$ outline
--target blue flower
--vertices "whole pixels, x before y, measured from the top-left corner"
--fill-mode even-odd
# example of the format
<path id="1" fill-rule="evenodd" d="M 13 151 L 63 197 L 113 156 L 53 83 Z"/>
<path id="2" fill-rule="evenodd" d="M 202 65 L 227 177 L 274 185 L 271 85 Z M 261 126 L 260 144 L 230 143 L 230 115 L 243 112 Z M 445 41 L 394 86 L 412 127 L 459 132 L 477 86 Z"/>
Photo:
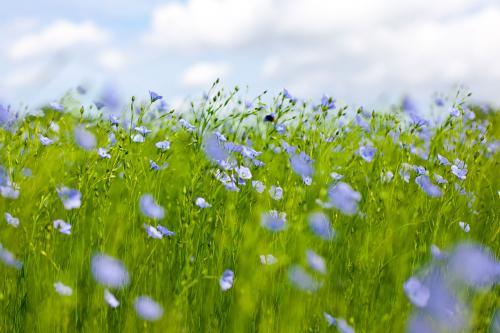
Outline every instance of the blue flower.
<path id="1" fill-rule="evenodd" d="M 317 213 L 313 213 L 309 215 L 308 219 L 309 223 L 309 226 L 313 233 L 325 240 L 330 240 L 335 236 L 335 232 L 331 225 L 329 219 L 324 213 L 318 212 Z"/>
<path id="2" fill-rule="evenodd" d="M 256 181 L 252 181 L 252 187 L 257 191 L 255 192 L 261 193 L 265 190 L 265 186 L 261 181 L 257 180 Z"/>
<path id="3" fill-rule="evenodd" d="M 359 115 L 356 115 L 355 120 L 357 125 L 366 132 L 370 132 L 370 124 Z"/>
<path id="4" fill-rule="evenodd" d="M 71 224 L 67 223 L 63 220 L 59 219 L 53 221 L 53 227 L 61 233 L 66 235 L 70 235 L 71 233 Z"/>
<path id="5" fill-rule="evenodd" d="M 330 200 L 330 204 L 334 207 L 338 209 L 344 214 L 349 215 L 353 215 L 357 213 L 358 204 L 361 199 L 361 194 L 353 189 L 347 184 L 343 182 L 340 182 L 330 187 L 328 191 L 328 195 Z"/>
<path id="6" fill-rule="evenodd" d="M 430 296 L 430 292 L 428 287 L 423 284 L 415 277 L 412 277 L 406 281 L 403 286 L 404 291 L 411 302 L 416 306 L 422 308 L 426 306 L 429 300 Z"/>
<path id="7" fill-rule="evenodd" d="M 460 228 L 466 233 L 469 233 L 470 231 L 470 225 L 468 223 L 461 221 L 459 223 Z"/>
<path id="8" fill-rule="evenodd" d="M 0 195 L 5 198 L 12 199 L 16 199 L 19 197 L 20 191 L 15 187 L 16 185 L 12 183 L 11 183 L 4 185 L 0 185 Z"/>
<path id="9" fill-rule="evenodd" d="M 91 264 L 91 271 L 94 278 L 100 284 L 109 288 L 120 288 L 124 287 L 128 285 L 130 281 L 130 277 L 128 272 L 122 262 L 116 259 L 104 254 L 97 254 L 92 257 Z"/>
<path id="10" fill-rule="evenodd" d="M 439 154 L 437 154 L 437 157 L 440 164 L 445 166 L 450 165 L 450 163 L 447 158 Z"/>
<path id="11" fill-rule="evenodd" d="M 413 168 L 415 172 L 419 175 L 425 175 L 427 174 L 427 170 L 424 168 L 426 167 L 414 165 Z"/>
<path id="12" fill-rule="evenodd" d="M 216 131 L 213 133 L 219 141 L 220 142 L 226 142 L 227 140 L 227 138 L 222 134 L 218 131 Z"/>
<path id="13" fill-rule="evenodd" d="M 94 104 L 98 110 L 100 110 L 106 106 L 106 104 L 104 102 L 100 101 L 94 101 Z"/>
<path id="14" fill-rule="evenodd" d="M 460 115 L 460 110 L 454 107 L 451 107 L 449 111 L 450 115 L 453 117 L 459 117 Z"/>
<path id="15" fill-rule="evenodd" d="M 229 157 L 229 155 L 226 148 L 219 139 L 217 135 L 214 132 L 213 134 L 206 136 L 203 142 L 202 147 L 204 151 L 208 158 L 215 162 L 226 161 Z M 227 146 L 232 147 L 231 144 Z"/>
<path id="16" fill-rule="evenodd" d="M 321 284 L 317 281 L 308 273 L 300 266 L 295 265 L 290 267 L 288 273 L 288 277 L 291 283 L 297 288 L 304 291 L 315 291 L 321 287 Z"/>
<path id="17" fill-rule="evenodd" d="M 195 204 L 199 207 L 203 209 L 212 207 L 204 198 L 200 197 L 198 197 L 195 202 Z"/>
<path id="18" fill-rule="evenodd" d="M 58 187 L 57 192 L 63 203 L 64 208 L 67 210 L 78 208 L 81 206 L 81 194 L 78 190 L 74 189 L 71 189 L 64 186 L 63 186 L 59 188 Z"/>
<path id="19" fill-rule="evenodd" d="M 276 124 L 275 127 L 276 131 L 280 134 L 282 134 L 282 135 L 286 133 L 286 126 L 283 124 Z"/>
<path id="20" fill-rule="evenodd" d="M 252 177 L 252 175 L 250 169 L 244 166 L 239 166 L 241 167 L 236 167 L 235 170 L 240 178 L 246 180 L 251 179 Z"/>
<path id="21" fill-rule="evenodd" d="M 164 235 L 163 234 L 163 233 L 159 231 L 156 227 L 150 225 L 144 224 L 143 226 L 145 230 L 150 238 L 158 239 L 162 239 Z"/>
<path id="22" fill-rule="evenodd" d="M 57 293 L 62 296 L 71 296 L 73 292 L 72 288 L 63 284 L 62 282 L 58 282 L 54 283 L 54 288 Z"/>
<path id="23" fill-rule="evenodd" d="M 99 154 L 100 158 L 104 159 L 105 158 L 110 159 L 111 157 L 111 156 L 105 148 L 98 148 L 98 156 Z"/>
<path id="24" fill-rule="evenodd" d="M 384 173 L 383 173 L 381 177 L 381 181 L 384 183 L 390 183 L 392 180 L 394 176 L 393 172 L 392 171 L 388 171 Z"/>
<path id="25" fill-rule="evenodd" d="M 219 284 L 222 291 L 226 291 L 232 288 L 233 287 L 234 279 L 234 273 L 233 271 L 228 269 L 229 270 L 225 270 L 219 281 Z"/>
<path id="26" fill-rule="evenodd" d="M 163 310 L 162 306 L 149 297 L 147 296 L 140 296 L 135 299 L 134 303 L 134 307 L 138 315 L 143 319 L 149 321 L 155 321 L 159 319 L 163 316 Z"/>
<path id="27" fill-rule="evenodd" d="M 433 184 L 432 183 L 427 175 L 420 175 L 415 178 L 415 182 L 428 196 L 433 197 L 440 197 L 442 194 L 440 188 Z"/>
<path id="28" fill-rule="evenodd" d="M 150 194 L 145 194 L 141 196 L 140 201 L 140 208 L 143 214 L 148 217 L 150 218 L 157 219 L 162 219 L 164 216 L 164 208 L 158 205 L 154 200 L 153 196 Z"/>
<path id="29" fill-rule="evenodd" d="M 433 258 L 437 260 L 442 260 L 446 258 L 447 258 L 447 254 L 439 249 L 440 248 L 433 244 L 432 243 L 430 250 L 431 248 L 431 253 Z"/>
<path id="30" fill-rule="evenodd" d="M 104 292 L 104 298 L 106 302 L 110 307 L 115 308 L 119 306 L 120 304 L 120 303 L 116 297 L 107 289 L 105 289 Z"/>
<path id="31" fill-rule="evenodd" d="M 443 98 L 439 97 L 436 97 L 434 101 L 436 105 L 440 107 L 443 106 L 444 106 L 444 102 Z"/>
<path id="32" fill-rule="evenodd" d="M 491 287 L 500 282 L 500 262 L 496 260 L 493 254 L 489 250 L 484 248 L 479 245 L 468 243 L 462 243 L 455 247 L 451 254 L 450 254 L 447 266 L 448 271 L 453 278 L 460 281 L 473 288 L 482 288 Z"/>
<path id="33" fill-rule="evenodd" d="M 149 161 L 150 167 L 151 169 L 156 171 L 160 170 L 160 166 L 157 163 L 152 160 Z"/>
<path id="34" fill-rule="evenodd" d="M 272 199 L 277 200 L 281 200 L 283 196 L 283 190 L 281 187 L 272 185 L 270 189 L 269 188 L 269 193 Z"/>
<path id="35" fill-rule="evenodd" d="M 139 134 L 136 134 L 132 136 L 132 141 L 136 143 L 141 143 L 145 142 L 145 137 L 143 135 Z"/>
<path id="36" fill-rule="evenodd" d="M 333 180 L 338 181 L 344 178 L 344 176 L 336 172 L 332 172 L 330 175 L 330 176 Z"/>
<path id="37" fill-rule="evenodd" d="M 324 95 L 323 95 L 321 99 L 321 103 L 320 105 L 322 109 L 326 110 L 330 110 L 335 108 L 335 100 L 328 96 Z"/>
<path id="38" fill-rule="evenodd" d="M 325 312 L 323 314 L 328 324 L 328 326 L 331 326 L 336 325 L 336 321 L 337 322 L 335 318 L 329 314 Z"/>
<path id="39" fill-rule="evenodd" d="M 156 93 L 152 91 L 149 91 L 150 99 L 151 103 L 153 103 L 158 100 L 162 99 L 163 97 Z"/>
<path id="40" fill-rule="evenodd" d="M 278 261 L 278 259 L 271 254 L 266 254 L 268 255 L 260 255 L 260 258 L 261 264 L 266 265 L 272 265 L 277 263 Z"/>
<path id="41" fill-rule="evenodd" d="M 110 114 L 109 117 L 110 124 L 113 126 L 118 126 L 119 124 L 119 119 L 116 115 Z"/>
<path id="42" fill-rule="evenodd" d="M 61 104 L 57 102 L 53 102 L 49 103 L 49 108 L 55 111 L 64 111 L 64 106 Z"/>
<path id="43" fill-rule="evenodd" d="M 297 174 L 303 177 L 311 177 L 313 173 L 312 160 L 303 152 L 299 153 L 301 154 L 296 154 L 290 157 L 290 163 L 293 171 Z"/>
<path id="44" fill-rule="evenodd" d="M 438 174 L 434 173 L 434 177 L 435 181 L 439 184 L 445 184 L 449 182 L 444 178 Z"/>
<path id="45" fill-rule="evenodd" d="M 288 144 L 286 141 L 282 140 L 281 139 L 281 144 L 284 150 L 290 155 L 294 154 L 297 148 L 293 146 Z"/>
<path id="46" fill-rule="evenodd" d="M 263 227 L 271 231 L 275 232 L 284 230 L 286 227 L 286 214 L 282 212 L 280 213 L 279 214 L 276 210 L 272 210 L 267 213 L 263 213 L 261 219 L 261 223 Z"/>
<path id="47" fill-rule="evenodd" d="M 15 258 L 15 256 L 9 251 L 3 247 L 1 243 L 0 244 L 0 260 L 6 265 L 10 267 L 13 267 L 17 269 L 21 269 L 23 265 L 23 263 Z"/>
<path id="48" fill-rule="evenodd" d="M 192 125 L 184 119 L 180 119 L 179 122 L 180 125 L 187 130 L 187 131 L 192 132 L 196 130 L 196 127 Z"/>
<path id="49" fill-rule="evenodd" d="M 43 146 L 47 146 L 53 144 L 54 142 L 53 140 L 40 134 L 39 133 L 39 138 L 40 142 Z"/>
<path id="50" fill-rule="evenodd" d="M 74 137 L 77 144 L 82 148 L 86 150 L 91 150 L 95 148 L 96 144 L 96 139 L 94 135 L 90 132 L 80 126 L 74 128 Z"/>
<path id="51" fill-rule="evenodd" d="M 171 231 L 166 227 L 161 225 L 158 225 L 157 228 L 160 233 L 164 236 L 168 237 L 175 236 L 176 234 L 175 232 Z"/>
<path id="52" fill-rule="evenodd" d="M 322 257 L 315 252 L 311 250 L 307 250 L 306 254 L 307 260 L 309 267 L 318 272 L 322 274 L 326 274 L 326 263 L 323 257 Z"/>
<path id="53" fill-rule="evenodd" d="M 19 219 L 13 216 L 9 213 L 6 212 L 4 215 L 7 223 L 8 224 L 15 228 L 17 228 L 18 227 L 20 223 Z"/>
<path id="54" fill-rule="evenodd" d="M 163 151 L 169 150 L 170 148 L 170 142 L 168 141 L 160 141 L 155 144 L 155 145 L 157 148 Z"/>
<path id="55" fill-rule="evenodd" d="M 360 146 L 359 151 L 360 156 L 366 161 L 370 163 L 373 159 L 377 150 L 376 148 L 366 145 L 362 146 Z"/>
<path id="56" fill-rule="evenodd" d="M 292 102 L 296 102 L 298 100 L 292 96 L 286 88 L 285 90 L 284 88 L 283 93 L 284 98 L 288 99 Z"/>
<path id="57" fill-rule="evenodd" d="M 465 180 L 467 175 L 468 170 L 467 169 L 467 165 L 462 161 L 458 159 L 455 159 L 454 163 L 451 167 L 451 171 L 455 176 L 461 180 Z"/>
<path id="58" fill-rule="evenodd" d="M 147 128 L 143 126 L 137 126 L 139 127 L 135 127 L 134 130 L 144 136 L 145 136 L 150 133 L 152 133 L 150 132 L 152 131 Z"/>
<path id="59" fill-rule="evenodd" d="M 151 170 L 157 171 L 166 169 L 169 165 L 167 162 L 163 163 L 161 166 L 156 163 L 155 161 L 151 160 L 149 162 Z"/>

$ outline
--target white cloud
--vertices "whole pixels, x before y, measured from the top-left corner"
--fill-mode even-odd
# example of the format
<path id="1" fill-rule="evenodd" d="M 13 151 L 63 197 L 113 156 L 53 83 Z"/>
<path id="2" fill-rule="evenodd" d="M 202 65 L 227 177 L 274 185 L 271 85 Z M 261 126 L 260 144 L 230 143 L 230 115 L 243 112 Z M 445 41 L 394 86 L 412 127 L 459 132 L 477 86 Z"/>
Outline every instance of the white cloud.
<path id="1" fill-rule="evenodd" d="M 220 62 L 200 62 L 194 64 L 185 70 L 182 76 L 182 82 L 185 86 L 190 87 L 207 87 L 212 83 L 218 78 L 223 78 L 228 75 L 230 71 L 230 67 L 228 64 Z"/>
<path id="2" fill-rule="evenodd" d="M 39 66 L 29 66 L 31 67 L 26 67 L 18 69 L 18 70 L 7 73 L 2 81 L 1 85 L 6 88 L 18 88 L 22 86 L 32 85 L 38 82 L 41 76 L 41 70 Z"/>
<path id="3" fill-rule="evenodd" d="M 124 53 L 115 49 L 107 49 L 102 52 L 98 55 L 97 60 L 100 65 L 106 69 L 113 71 L 119 70 L 125 67 L 127 63 L 127 59 Z"/>
<path id="4" fill-rule="evenodd" d="M 14 42 L 8 50 L 8 54 L 11 59 L 16 60 L 34 58 L 45 55 L 56 53 L 75 46 L 99 45 L 108 41 L 110 37 L 109 33 L 105 30 L 98 27 L 92 22 L 75 23 L 64 20 L 60 20 L 51 24 L 39 32 L 29 34 L 22 36 Z"/>
<path id="5" fill-rule="evenodd" d="M 212 54 L 241 63 L 261 64 L 261 70 L 249 75 L 260 75 L 259 80 L 268 85 L 279 84 L 297 88 L 301 94 L 329 92 L 350 97 L 376 95 L 383 93 L 400 94 L 406 92 L 428 94 L 441 89 L 449 90 L 456 83 L 466 83 L 481 96 L 500 102 L 500 96 L 491 94 L 490 84 L 500 82 L 500 45 L 497 34 L 500 29 L 500 2 L 493 0 L 447 0 L 435 1 L 409 0 L 405 1 L 379 0 L 326 1 L 320 0 L 189 0 L 167 4 L 154 11 L 147 41 L 157 48 L 164 48 L 173 54 L 195 56 Z M 238 71 L 240 82 L 245 83 L 250 80 Z M 195 74 L 191 80 L 198 80 Z"/>

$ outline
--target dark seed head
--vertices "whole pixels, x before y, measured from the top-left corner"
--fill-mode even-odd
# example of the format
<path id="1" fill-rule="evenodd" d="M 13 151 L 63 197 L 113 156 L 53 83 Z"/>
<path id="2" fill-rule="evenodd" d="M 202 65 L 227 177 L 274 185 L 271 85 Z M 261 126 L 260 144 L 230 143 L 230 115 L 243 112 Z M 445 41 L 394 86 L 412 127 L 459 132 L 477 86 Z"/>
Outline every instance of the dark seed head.
<path id="1" fill-rule="evenodd" d="M 275 118 L 276 117 L 272 114 L 269 114 L 264 117 L 264 121 L 269 122 L 274 122 Z"/>

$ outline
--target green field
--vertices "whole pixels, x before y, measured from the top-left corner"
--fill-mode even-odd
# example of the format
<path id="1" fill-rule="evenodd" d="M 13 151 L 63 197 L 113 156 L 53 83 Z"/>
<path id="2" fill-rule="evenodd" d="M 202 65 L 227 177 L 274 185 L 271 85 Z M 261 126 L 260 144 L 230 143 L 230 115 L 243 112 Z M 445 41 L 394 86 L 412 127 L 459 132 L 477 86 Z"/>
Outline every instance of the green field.
<path id="1" fill-rule="evenodd" d="M 35 114 L 20 116 L 6 110 L 0 134 L 0 180 L 2 184 L 0 238 L 4 263 L 0 262 L 0 332 L 302 332 L 349 331 L 338 322 L 330 325 L 323 312 L 344 321 L 357 332 L 404 332 L 415 309 L 402 286 L 434 261 L 430 246 L 452 253 L 455 245 L 470 241 L 492 252 L 493 261 L 500 256 L 499 152 L 500 113 L 470 106 L 462 101 L 446 100 L 446 106 L 430 106 L 425 118 L 441 115 L 441 122 L 423 123 L 409 106 L 376 111 L 356 109 L 331 104 L 332 100 L 317 101 L 314 107 L 281 94 L 272 99 L 259 97 L 246 104 L 239 92 L 212 90 L 206 99 L 195 101 L 184 110 L 158 110 L 159 101 L 130 99 L 116 126 L 109 119 L 109 111 L 67 96 L 61 100 L 63 111 L 52 105 Z M 469 307 L 462 326 L 452 330 L 434 322 L 435 331 L 496 332 L 500 321 L 500 271 L 496 260 L 496 280 L 481 288 L 453 284 L 453 292 Z M 109 288 L 121 305 L 113 309 L 104 299 L 105 286 L 94 278 L 91 268 L 92 258 L 100 252 L 121 261 L 128 272 L 130 281 L 119 288 Z M 140 295 L 148 296 L 162 306 L 162 316 L 153 322 L 138 315 L 134 303 Z M 141 212 L 140 197 L 149 193 L 164 210 L 164 218 L 154 219 Z M 64 186 L 81 192 L 81 206 L 66 210 L 57 191 Z M 330 238 L 309 225 L 319 211 L 324 213 L 331 223 Z M 265 227 L 267 213 L 273 210 L 287 214 L 284 225 Z M 222 291 L 220 278 L 226 269 L 234 271 L 234 282 Z M 152 229 L 150 238 L 143 225 L 164 226 L 176 234 L 168 236 Z M 68 235 L 55 228 L 53 221 L 60 219 L 72 225 Z M 431 182 L 430 196 L 415 180 L 419 174 Z M 71 295 L 62 295 L 53 288 L 57 281 L 73 289 Z M 339 183 L 349 185 L 357 194 L 336 193 Z M 217 156 L 227 158 L 229 169 L 216 176 L 221 163 Z M 272 254 L 278 262 L 263 265 L 260 256 Z M 282 199 L 274 200 L 271 186 L 282 187 Z M 5 212 L 20 220 L 17 227 L 5 221 Z M 468 171 L 462 180 L 452 170 L 452 165 Z M 203 209 L 195 204 L 199 196 L 212 206 Z M 360 153 L 361 146 L 376 148 L 373 155 Z M 266 186 L 260 194 L 251 183 L 258 180 Z M 157 149 L 156 142 L 170 141 L 170 149 Z M 98 156 L 97 148 L 105 147 L 111 158 Z M 442 166 L 436 155 L 445 156 L 451 164 Z M 448 181 L 438 185 L 434 173 Z M 44 146 L 40 135 L 54 141 Z M 236 166 L 248 166 L 250 176 Z M 140 125 L 152 132 L 142 135 Z M 213 134 L 217 130 L 227 141 Z M 325 260 L 313 256 L 311 250 Z"/>

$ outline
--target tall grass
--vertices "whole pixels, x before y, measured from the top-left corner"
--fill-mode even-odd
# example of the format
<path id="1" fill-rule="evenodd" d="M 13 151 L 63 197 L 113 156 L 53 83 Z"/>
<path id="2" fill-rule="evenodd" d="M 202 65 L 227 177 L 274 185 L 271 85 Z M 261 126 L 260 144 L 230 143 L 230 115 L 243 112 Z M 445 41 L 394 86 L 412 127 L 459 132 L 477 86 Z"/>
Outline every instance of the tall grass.
<path id="1" fill-rule="evenodd" d="M 0 264 L 0 332 L 255 332 L 320 332 L 331 329 L 322 312 L 344 319 L 358 332 L 403 332 L 413 308 L 402 287 L 406 280 L 432 260 L 431 244 L 445 250 L 462 241 L 477 242 L 499 256 L 500 217 L 498 159 L 499 113 L 476 110 L 474 120 L 465 104 L 453 101 L 435 112 L 443 120 L 426 125 L 413 122 L 400 107 L 386 112 L 370 112 L 329 105 L 315 107 L 280 95 L 267 104 L 257 97 L 251 106 L 240 103 L 237 91 L 225 92 L 212 91 L 204 100 L 195 102 L 184 112 L 157 110 L 158 103 L 130 101 L 117 126 L 111 125 L 106 110 L 63 100 L 65 112 L 46 107 L 37 115 L 20 116 L 0 128 L 0 164 L 21 193 L 17 199 L 0 198 L 0 213 L 8 212 L 21 220 L 17 229 L 2 221 L 0 228 L 0 243 L 23 263 L 21 270 Z M 236 152 L 230 154 L 237 164 L 249 166 L 253 177 L 267 185 L 264 193 L 258 193 L 248 180 L 237 192 L 228 190 L 213 174 L 219 166 L 205 152 L 205 143 L 213 131 L 220 131 L 231 142 L 246 145 L 262 153 L 257 158 L 266 165 L 259 167 Z M 90 270 L 91 257 L 97 253 L 104 253 L 122 261 L 132 277 L 129 286 L 112 291 L 121 303 L 117 308 L 108 307 L 103 298 L 104 288 L 95 281 Z M 499 305 L 499 286 L 476 293 L 468 292 L 473 316 L 467 330 L 486 332 Z M 335 208 L 323 208 L 317 201 L 328 202 L 328 189 L 336 183 L 330 173 L 343 174 L 343 180 L 362 196 L 356 214 L 350 216 Z M 443 195 L 431 198 L 415 183 L 416 171 L 411 167 L 409 183 L 400 176 L 405 170 L 405 164 L 423 166 L 434 184 L 434 172 L 444 177 L 449 183 L 438 185 Z M 311 157 L 314 171 L 309 187 L 291 168 L 290 157 L 283 147 L 283 141 Z M 134 310 L 134 298 L 146 294 L 162 306 L 165 314 L 156 322 L 144 321 Z M 332 240 L 324 240 L 311 231 L 307 217 L 313 212 L 325 212 L 336 232 Z M 165 217 L 157 222 L 140 213 L 139 198 L 148 192 L 165 210 Z M 302 290 L 290 280 L 291 267 L 302 267 L 321 286 L 316 290 Z M 261 225 L 262 214 L 271 210 L 286 213 L 286 229 L 274 233 Z M 65 210 L 56 190 L 63 185 L 81 191 L 81 208 Z M 437 154 L 466 162 L 468 173 L 463 182 L 437 161 Z M 98 139 L 95 149 L 85 150 L 75 142 L 74 127 L 84 127 Z M 326 274 L 317 273 L 308 265 L 306 251 L 310 248 L 326 260 Z M 143 224 L 164 225 L 177 235 L 160 239 L 149 238 Z M 235 271 L 234 287 L 222 292 L 218 281 L 226 268 Z M 360 157 L 359 147 L 368 144 L 378 149 L 371 163 Z M 61 234 L 52 225 L 57 218 L 72 224 L 71 235 Z M 151 130 L 142 143 L 133 142 L 134 128 L 141 125 Z M 52 285 L 59 280 L 74 290 L 68 298 L 57 294 Z M 267 191 L 273 185 L 283 188 L 283 198 L 275 201 Z M 279 260 L 275 265 L 262 265 L 259 255 L 272 254 Z M 204 197 L 213 207 L 202 209 L 195 205 L 196 197 Z M 154 144 L 165 139 L 172 145 L 165 153 Z M 99 158 L 97 148 L 106 146 L 111 158 Z M 180 117 L 197 128 L 191 132 L 180 126 Z M 52 145 L 41 145 L 39 133 L 54 140 Z M 449 117 L 448 106 L 456 108 L 461 115 Z M 152 171 L 150 160 L 167 167 Z M 471 225 L 468 234 L 459 225 L 460 220 Z M 274 122 L 263 121 L 267 114 L 273 114 Z M 109 142 L 110 132 L 115 134 L 115 144 Z M 389 170 L 395 177 L 383 179 Z M 467 193 L 459 193 L 456 183 Z"/>

